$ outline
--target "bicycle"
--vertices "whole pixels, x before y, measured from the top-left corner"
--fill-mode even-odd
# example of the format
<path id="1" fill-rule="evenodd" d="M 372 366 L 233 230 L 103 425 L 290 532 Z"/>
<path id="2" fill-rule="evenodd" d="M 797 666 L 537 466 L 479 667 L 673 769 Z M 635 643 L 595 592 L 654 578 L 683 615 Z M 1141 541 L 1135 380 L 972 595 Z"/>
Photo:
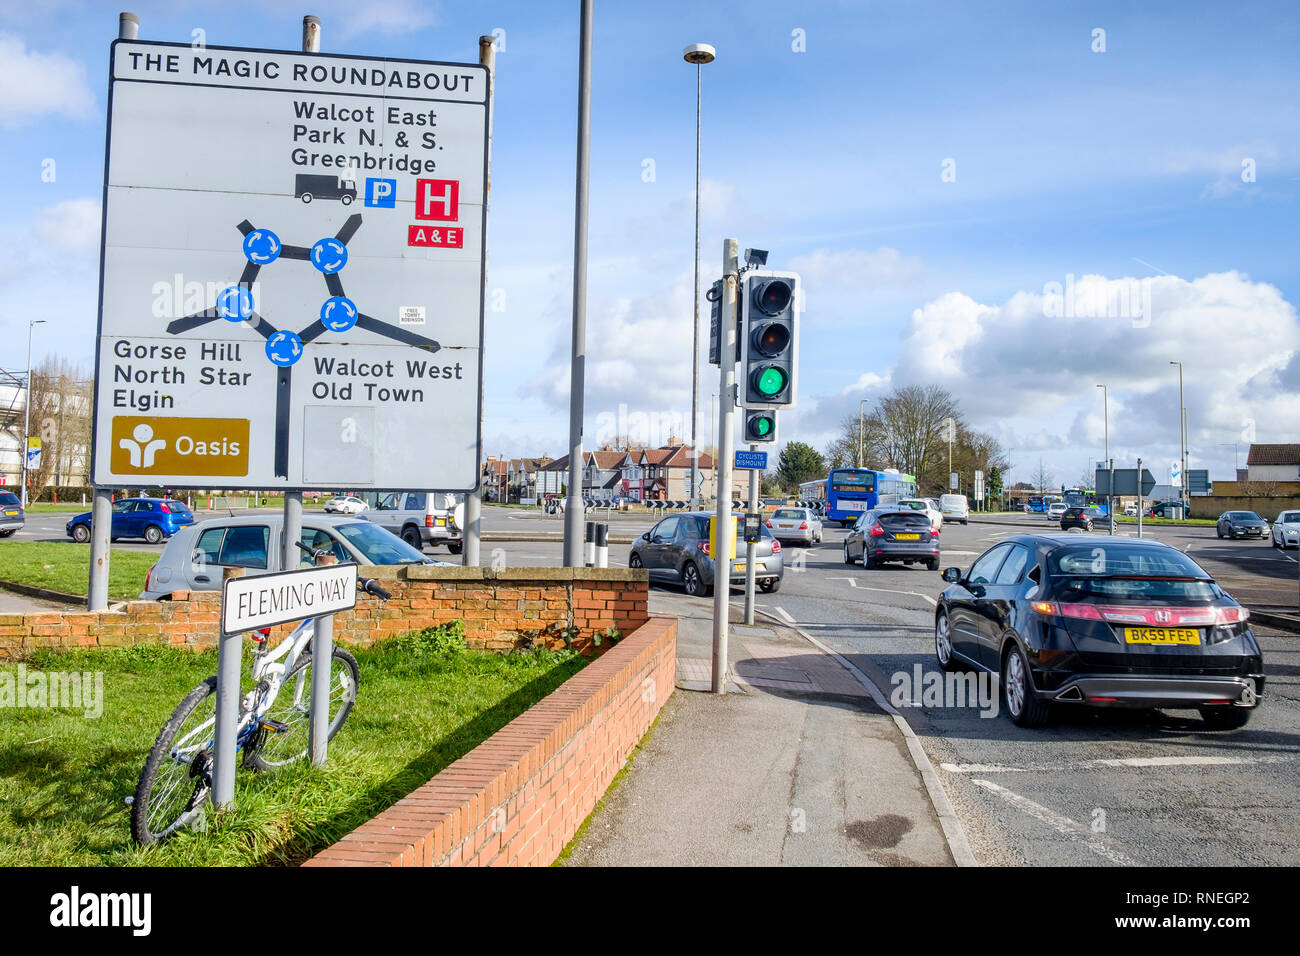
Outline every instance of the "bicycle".
<path id="1" fill-rule="evenodd" d="M 130 798 L 132 838 L 141 846 L 154 844 L 189 826 L 202 817 L 212 790 L 212 758 L 215 745 L 216 675 L 201 682 L 182 701 L 163 726 L 146 759 L 134 796 Z M 312 676 L 311 644 L 315 634 L 314 619 L 303 620 L 273 651 L 269 646 L 269 629 L 253 632 L 255 645 L 252 672 L 253 688 L 241 697 L 235 747 L 245 769 L 262 772 L 304 759 L 309 749 Z M 332 653 L 327 741 L 333 739 L 352 710 L 359 682 L 359 668 L 353 655 L 336 645 Z M 373 579 L 358 579 L 361 589 L 385 601 L 392 595 Z M 317 562 L 329 554 L 328 549 L 312 549 L 299 542 L 298 546 Z M 279 694 L 289 685 L 293 689 L 288 702 L 278 703 Z"/>

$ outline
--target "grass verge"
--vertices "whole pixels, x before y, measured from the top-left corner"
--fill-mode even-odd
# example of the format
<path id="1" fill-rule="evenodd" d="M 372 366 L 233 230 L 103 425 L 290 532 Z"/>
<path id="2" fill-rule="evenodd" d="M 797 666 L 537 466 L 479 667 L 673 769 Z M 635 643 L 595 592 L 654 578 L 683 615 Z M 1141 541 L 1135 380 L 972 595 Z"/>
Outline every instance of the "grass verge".
<path id="1" fill-rule="evenodd" d="M 238 772 L 234 811 L 209 816 L 205 832 L 185 832 L 158 846 L 140 850 L 131 842 L 125 797 L 133 793 L 148 751 L 161 726 L 185 694 L 217 669 L 215 652 L 196 653 L 155 646 L 37 655 L 25 662 L 27 670 L 99 672 L 103 674 L 102 716 L 89 720 L 81 710 L 10 709 L 0 724 L 0 866 L 252 866 L 298 864 L 400 799 L 557 688 L 586 663 L 575 651 L 523 651 L 506 654 L 465 650 L 458 626 L 412 633 L 356 652 L 362 677 L 354 710 L 330 746 L 328 764 L 316 769 L 304 763 L 264 774 Z"/>
<path id="2" fill-rule="evenodd" d="M 71 542 L 37 542 L 3 541 L 0 545 L 0 579 L 77 595 L 88 594 L 90 545 Z M 109 596 L 112 600 L 136 600 L 144 587 L 146 574 L 159 557 L 157 553 L 112 548 L 110 553 Z"/>

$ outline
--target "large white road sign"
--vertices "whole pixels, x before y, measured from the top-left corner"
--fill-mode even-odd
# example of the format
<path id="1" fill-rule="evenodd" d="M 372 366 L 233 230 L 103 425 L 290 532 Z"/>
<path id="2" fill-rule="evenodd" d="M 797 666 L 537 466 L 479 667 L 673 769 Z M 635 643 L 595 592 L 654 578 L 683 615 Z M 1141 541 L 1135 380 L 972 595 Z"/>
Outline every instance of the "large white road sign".
<path id="1" fill-rule="evenodd" d="M 488 75 L 483 66 L 127 41 L 112 45 L 92 480 L 97 484 L 272 489 L 362 487 L 469 491 L 477 485 L 479 464 Z"/>

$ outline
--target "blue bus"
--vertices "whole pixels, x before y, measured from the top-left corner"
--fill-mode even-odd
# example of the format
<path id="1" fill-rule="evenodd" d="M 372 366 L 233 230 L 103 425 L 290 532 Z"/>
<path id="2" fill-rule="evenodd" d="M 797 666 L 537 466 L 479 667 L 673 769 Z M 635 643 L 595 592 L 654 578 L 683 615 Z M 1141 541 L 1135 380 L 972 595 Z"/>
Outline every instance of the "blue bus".
<path id="1" fill-rule="evenodd" d="M 822 501 L 826 520 L 836 521 L 845 526 L 854 521 L 864 512 L 875 507 L 883 501 L 887 503 L 903 498 L 915 497 L 917 489 L 916 478 L 896 471 L 882 471 L 860 468 L 833 469 L 826 478 L 803 483 L 799 487 L 800 499 Z"/>
<path id="2" fill-rule="evenodd" d="M 1098 496 L 1093 492 L 1077 488 L 1064 491 L 1064 503 L 1069 507 L 1097 507 L 1103 516 L 1107 514 L 1106 500 L 1104 496 Z"/>

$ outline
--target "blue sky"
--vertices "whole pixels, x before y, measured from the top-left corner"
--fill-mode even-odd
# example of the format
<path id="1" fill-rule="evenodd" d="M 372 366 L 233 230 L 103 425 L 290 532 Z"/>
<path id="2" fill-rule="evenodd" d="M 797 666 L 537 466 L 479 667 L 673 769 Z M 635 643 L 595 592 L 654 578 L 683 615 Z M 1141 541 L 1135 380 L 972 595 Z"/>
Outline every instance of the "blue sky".
<path id="1" fill-rule="evenodd" d="M 719 59 L 704 68 L 702 281 L 714 278 L 724 235 L 771 251 L 771 265 L 800 269 L 806 289 L 799 410 L 782 418 L 781 435 L 824 447 L 840 420 L 893 384 L 937 382 L 955 392 L 973 426 L 996 433 L 1013 452 L 1014 477 L 1027 479 L 1041 458 L 1058 479 L 1073 483 L 1103 448 L 1099 382 L 1109 385 L 1111 453 L 1124 462 L 1177 456 L 1177 372 L 1167 362 L 1184 361 L 1194 463 L 1229 478 L 1235 442 L 1294 441 L 1300 406 L 1300 332 L 1294 308 L 1300 285 L 1294 238 L 1300 179 L 1300 72 L 1294 68 L 1300 16 L 1290 4 L 622 3 L 597 2 L 593 80 L 587 444 L 623 406 L 665 424 L 689 417 L 695 70 L 680 60 L 685 43 L 713 42 Z M 478 35 L 500 29 L 490 225 L 484 431 L 486 454 L 562 453 L 566 445 L 578 4 L 572 3 L 328 2 L 298 8 L 278 3 L 137 3 L 142 38 L 186 42 L 201 28 L 209 44 L 297 48 L 303 12 L 322 16 L 324 52 L 474 61 Z M 116 34 L 117 6 L 88 2 L 4 3 L 0 4 L 0 368 L 22 368 L 27 317 L 48 317 L 36 347 L 90 363 L 93 343 L 108 44 Z M 1144 280 L 1153 315 L 1054 319 L 1041 304 L 1047 285 L 1089 276 L 1102 291 Z M 707 443 L 715 368 L 703 365 L 701 435 Z M 55 182 L 41 181 L 44 160 L 56 160 Z"/>

